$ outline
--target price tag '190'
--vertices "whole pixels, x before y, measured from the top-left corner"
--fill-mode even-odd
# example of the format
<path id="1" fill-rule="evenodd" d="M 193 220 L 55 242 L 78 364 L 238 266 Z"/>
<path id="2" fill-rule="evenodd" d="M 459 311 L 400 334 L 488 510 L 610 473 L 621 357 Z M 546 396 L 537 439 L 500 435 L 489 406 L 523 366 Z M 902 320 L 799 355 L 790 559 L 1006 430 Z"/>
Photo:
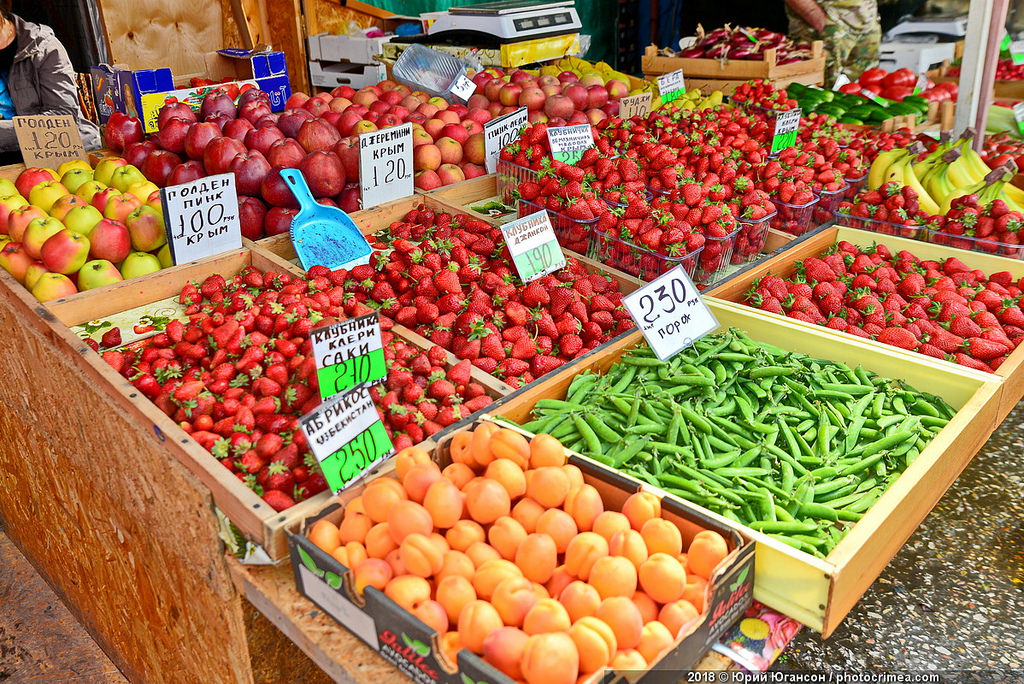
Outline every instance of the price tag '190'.
<path id="1" fill-rule="evenodd" d="M 528 111 L 526 107 L 521 107 L 515 111 L 492 120 L 484 124 L 485 164 L 488 173 L 495 173 L 497 161 L 501 150 L 518 138 L 519 134 L 528 122 Z"/>
<path id="2" fill-rule="evenodd" d="M 775 127 L 771 150 L 771 154 L 775 154 L 784 148 L 794 146 L 796 142 L 796 137 L 800 122 L 802 113 L 800 108 L 790 110 L 778 113 L 775 120 Z"/>
<path id="3" fill-rule="evenodd" d="M 645 118 L 650 114 L 653 97 L 652 92 L 645 92 L 634 95 L 623 97 L 619 102 L 619 117 L 625 120 L 637 116 Z"/>
<path id="4" fill-rule="evenodd" d="M 567 164 L 574 164 L 578 162 L 585 150 L 595 146 L 591 124 L 578 125 L 559 127 L 548 127 L 547 134 L 550 148 L 554 158 Z"/>
<path id="5" fill-rule="evenodd" d="M 500 226 L 521 280 L 525 283 L 562 268 L 567 264 L 551 224 L 547 211 L 542 210 Z"/>
<path id="6" fill-rule="evenodd" d="M 321 398 L 325 399 L 360 384 L 376 382 L 387 375 L 378 314 L 372 313 L 318 328 L 311 331 L 310 337 L 317 369 L 318 382 Z"/>
<path id="7" fill-rule="evenodd" d="M 718 321 L 702 299 L 698 290 L 682 266 L 678 266 L 623 298 L 623 302 L 637 326 L 658 358 L 665 361 L 719 327 Z"/>
<path id="8" fill-rule="evenodd" d="M 685 92 L 685 82 L 682 70 L 681 69 L 659 76 L 657 80 L 660 95 L 663 105 L 681 97 Z"/>
<path id="9" fill-rule="evenodd" d="M 186 183 L 162 188 L 161 195 L 167 238 L 175 265 L 241 248 L 241 235 L 235 179 L 233 172 L 207 177 Z"/>
<path id="10" fill-rule="evenodd" d="M 360 151 L 359 156 L 360 178 L 363 210 L 389 201 L 403 198 L 414 194 L 413 177 L 413 135 L 411 122 L 395 127 L 359 134 Z"/>

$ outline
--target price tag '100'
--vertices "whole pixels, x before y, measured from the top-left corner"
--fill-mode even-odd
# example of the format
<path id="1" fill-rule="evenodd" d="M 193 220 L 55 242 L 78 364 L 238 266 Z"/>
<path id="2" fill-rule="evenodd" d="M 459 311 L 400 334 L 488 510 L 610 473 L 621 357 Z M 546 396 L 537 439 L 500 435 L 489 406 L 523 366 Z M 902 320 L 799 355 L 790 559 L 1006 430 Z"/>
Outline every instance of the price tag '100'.
<path id="1" fill-rule="evenodd" d="M 796 137 L 799 127 L 802 113 L 800 108 L 790 110 L 782 112 L 776 115 L 774 134 L 771 149 L 771 154 L 774 154 L 787 147 L 795 146 L 796 141 Z"/>
<path id="2" fill-rule="evenodd" d="M 360 151 L 359 155 L 360 177 L 363 210 L 393 200 L 403 198 L 414 194 L 413 179 L 413 138 L 411 122 L 400 126 L 359 134 Z"/>
<path id="3" fill-rule="evenodd" d="M 702 299 L 698 290 L 682 266 L 678 266 L 622 299 L 631 316 L 657 357 L 664 362 L 699 339 L 719 327 L 718 321 Z"/>
<path id="4" fill-rule="evenodd" d="M 517 139 L 521 131 L 528 124 L 528 111 L 526 107 L 521 107 L 515 111 L 492 120 L 484 124 L 485 156 L 485 164 L 488 173 L 495 173 L 497 161 L 501 150 Z"/>
<path id="5" fill-rule="evenodd" d="M 566 263 L 564 255 L 560 248 L 546 210 L 542 210 L 500 226 L 522 282 L 529 282 L 564 267 Z"/>
<path id="6" fill-rule="evenodd" d="M 174 264 L 179 264 L 241 248 L 241 236 L 237 197 L 234 174 L 226 173 L 164 188 L 161 193 L 166 229 Z"/>

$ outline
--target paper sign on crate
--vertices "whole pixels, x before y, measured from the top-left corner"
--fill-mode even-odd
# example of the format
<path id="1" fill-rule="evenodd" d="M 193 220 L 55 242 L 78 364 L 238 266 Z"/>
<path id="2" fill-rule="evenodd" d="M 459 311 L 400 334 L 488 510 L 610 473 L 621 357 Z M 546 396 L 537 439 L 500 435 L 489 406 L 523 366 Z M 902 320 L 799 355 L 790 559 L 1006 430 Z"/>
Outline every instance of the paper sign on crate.
<path id="1" fill-rule="evenodd" d="M 673 101 L 685 94 L 685 82 L 682 70 L 680 69 L 675 71 L 659 76 L 657 80 L 660 95 L 663 104 Z"/>
<path id="2" fill-rule="evenodd" d="M 74 160 L 88 160 L 74 116 L 68 115 L 46 116 L 17 116 L 13 118 L 15 134 L 26 167 L 42 167 L 56 169 L 63 163 Z"/>
<path id="3" fill-rule="evenodd" d="M 241 248 L 241 235 L 234 173 L 227 173 L 203 178 L 186 183 L 161 189 L 161 196 L 168 241 L 174 264 L 180 264 Z"/>
<path id="4" fill-rule="evenodd" d="M 325 399 L 363 383 L 372 383 L 387 376 L 387 370 L 382 345 L 381 332 L 378 313 L 372 313 L 325 326 L 312 330 L 310 334 L 317 371 L 320 396 Z"/>
<path id="5" fill-rule="evenodd" d="M 653 97 L 652 92 L 645 92 L 640 94 L 623 97 L 619 102 L 619 117 L 624 120 L 637 116 L 646 118 L 650 114 Z"/>
<path id="6" fill-rule="evenodd" d="M 362 205 L 363 210 L 394 200 L 410 196 L 414 193 L 413 178 L 413 147 L 411 123 L 358 135 L 360 147 L 359 159 Z"/>
<path id="7" fill-rule="evenodd" d="M 781 112 L 775 117 L 775 128 L 770 153 L 775 154 L 787 147 L 795 146 L 796 142 L 796 138 L 800 123 L 802 112 L 800 108 L 790 110 Z"/>
<path id="8" fill-rule="evenodd" d="M 719 327 L 718 321 L 703 301 L 698 290 L 682 266 L 680 265 L 623 298 L 623 302 L 637 326 L 658 358 L 665 361 Z"/>
<path id="9" fill-rule="evenodd" d="M 549 218 L 547 211 L 542 210 L 502 225 L 501 229 L 520 278 L 525 283 L 562 268 L 566 265 L 565 257 L 560 248 Z"/>
<path id="10" fill-rule="evenodd" d="M 485 156 L 485 165 L 488 173 L 495 173 L 498 159 L 501 150 L 506 146 L 518 138 L 521 131 L 528 123 L 528 111 L 526 107 L 521 107 L 515 111 L 494 119 L 484 124 Z"/>
<path id="11" fill-rule="evenodd" d="M 305 416 L 300 419 L 300 426 L 306 437 L 310 449 L 319 462 L 328 484 L 336 494 L 360 479 L 373 467 L 384 461 L 394 450 L 366 385 L 363 385 L 336 395 Z"/>
<path id="12" fill-rule="evenodd" d="M 578 162 L 585 150 L 595 146 L 591 124 L 581 124 L 572 126 L 556 127 L 548 127 L 547 134 L 550 148 L 552 152 L 552 157 L 567 164 L 574 164 Z"/>
<path id="13" fill-rule="evenodd" d="M 1012 109 L 1018 128 L 1022 135 L 1024 135 L 1024 102 L 1017 102 Z"/>

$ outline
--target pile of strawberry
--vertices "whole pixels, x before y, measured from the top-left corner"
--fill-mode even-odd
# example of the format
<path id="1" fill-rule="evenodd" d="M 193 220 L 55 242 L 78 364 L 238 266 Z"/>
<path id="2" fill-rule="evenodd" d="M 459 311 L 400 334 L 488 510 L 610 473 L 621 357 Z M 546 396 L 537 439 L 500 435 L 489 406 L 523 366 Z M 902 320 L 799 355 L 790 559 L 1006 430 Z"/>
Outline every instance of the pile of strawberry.
<path id="1" fill-rule="evenodd" d="M 513 387 L 523 386 L 634 326 L 622 302 L 622 295 L 609 276 L 589 273 L 576 259 L 569 259 L 566 268 L 523 285 L 514 270 L 500 229 L 480 220 L 433 211 L 422 205 L 375 236 L 371 265 L 356 266 L 343 275 L 344 290 L 358 303 L 378 309 L 383 324 L 393 322 L 410 329 L 483 371 L 502 378 Z"/>
<path id="2" fill-rule="evenodd" d="M 990 168 L 995 168 L 1006 164 L 1010 161 L 1014 161 L 1018 168 L 1024 168 L 1024 141 L 1006 132 L 999 133 L 985 136 L 981 153 L 984 160 Z"/>
<path id="3" fill-rule="evenodd" d="M 797 106 L 796 100 L 788 97 L 785 90 L 778 90 L 772 84 L 761 79 L 757 79 L 741 83 L 730 97 L 731 101 L 742 104 L 753 105 L 771 110 L 782 111 L 793 109 Z"/>
<path id="4" fill-rule="evenodd" d="M 1024 258 L 1024 236 L 1020 233 L 1024 224 L 1024 216 L 1018 211 L 1011 210 L 1002 199 L 997 199 L 984 206 L 979 206 L 977 195 L 971 194 L 954 199 L 947 214 L 937 220 L 939 228 L 929 236 L 929 241 L 962 249 L 982 251 L 1018 259 Z"/>
<path id="5" fill-rule="evenodd" d="M 818 145 L 827 145 L 832 144 L 846 146 L 853 140 L 855 136 L 853 131 L 840 125 L 837 118 L 821 112 L 816 113 L 812 112 L 801 117 L 801 122 L 797 134 L 797 140 L 798 144 L 811 143 Z"/>
<path id="6" fill-rule="evenodd" d="M 848 216 L 841 221 L 843 225 L 901 237 L 914 238 L 918 237 L 922 227 L 937 231 L 941 226 L 942 219 L 924 212 L 920 207 L 917 193 L 908 186 L 903 186 L 897 182 L 888 182 L 878 189 L 860 192 L 852 201 L 845 200 L 838 205 L 837 211 Z"/>
<path id="7" fill-rule="evenodd" d="M 907 148 L 914 142 L 922 138 L 929 138 L 923 135 L 919 136 L 909 128 L 903 127 L 890 132 L 884 132 L 879 128 L 865 127 L 857 131 L 856 135 L 849 140 L 848 149 L 858 151 L 865 167 L 869 167 L 879 153 L 897 148 Z"/>
<path id="8" fill-rule="evenodd" d="M 1005 271 L 988 275 L 970 268 L 954 257 L 943 261 L 921 260 L 906 250 L 893 254 L 882 244 L 865 250 L 844 240 L 826 254 L 797 262 L 794 277 L 763 276 L 745 296 L 745 303 L 759 309 L 856 335 L 984 371 L 995 371 L 1024 338 L 1024 314 L 1019 306 L 1024 283 Z"/>

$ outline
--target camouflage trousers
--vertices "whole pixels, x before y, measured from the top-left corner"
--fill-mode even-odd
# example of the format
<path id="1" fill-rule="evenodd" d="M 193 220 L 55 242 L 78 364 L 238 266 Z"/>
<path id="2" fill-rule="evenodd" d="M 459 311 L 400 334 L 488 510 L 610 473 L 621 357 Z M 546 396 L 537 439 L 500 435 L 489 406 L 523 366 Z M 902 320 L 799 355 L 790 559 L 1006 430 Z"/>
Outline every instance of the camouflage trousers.
<path id="1" fill-rule="evenodd" d="M 855 80 L 864 71 L 878 65 L 881 36 L 881 28 L 877 20 L 861 27 L 854 27 L 834 15 L 842 13 L 842 9 L 833 10 L 827 3 L 821 3 L 829 17 L 823 33 L 819 34 L 799 17 L 787 9 L 789 20 L 789 36 L 794 40 L 800 42 L 823 41 L 826 57 L 825 87 L 830 88 L 840 73 L 845 73 L 851 80 Z"/>

